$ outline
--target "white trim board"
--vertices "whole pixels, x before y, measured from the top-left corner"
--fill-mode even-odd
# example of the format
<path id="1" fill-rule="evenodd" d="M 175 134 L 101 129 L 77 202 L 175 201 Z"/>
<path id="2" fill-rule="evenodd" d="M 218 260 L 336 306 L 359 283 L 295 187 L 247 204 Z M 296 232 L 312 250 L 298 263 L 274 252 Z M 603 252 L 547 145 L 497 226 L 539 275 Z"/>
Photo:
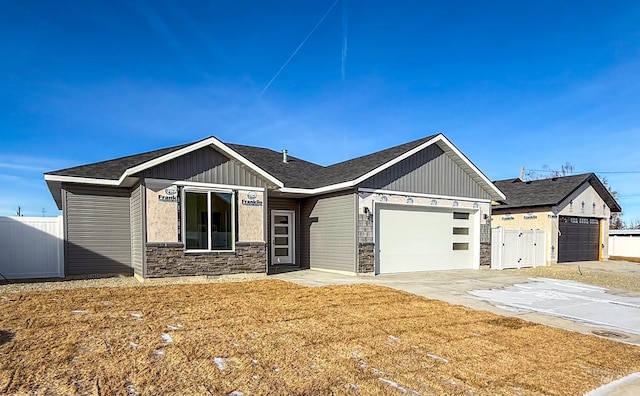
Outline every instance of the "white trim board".
<path id="1" fill-rule="evenodd" d="M 426 198 L 443 199 L 461 201 L 470 202 L 474 202 L 491 203 L 491 200 L 483 199 L 477 199 L 465 197 L 449 196 L 433 194 L 429 194 L 406 192 L 389 190 L 385 190 L 365 188 L 359 188 L 358 192 L 372 193 L 386 195 L 398 195 L 412 197 Z"/>

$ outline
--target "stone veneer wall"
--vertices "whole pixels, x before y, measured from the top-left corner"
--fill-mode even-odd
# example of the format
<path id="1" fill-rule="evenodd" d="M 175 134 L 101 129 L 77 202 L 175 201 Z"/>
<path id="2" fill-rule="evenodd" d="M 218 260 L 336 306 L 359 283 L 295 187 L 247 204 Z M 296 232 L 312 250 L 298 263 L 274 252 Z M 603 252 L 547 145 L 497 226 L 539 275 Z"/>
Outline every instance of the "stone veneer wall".
<path id="1" fill-rule="evenodd" d="M 481 243 L 480 246 L 480 266 L 490 266 L 491 264 L 491 244 L 489 243 Z"/>
<path id="2" fill-rule="evenodd" d="M 146 243 L 146 274 L 148 278 L 204 275 L 209 276 L 214 276 L 247 273 L 267 273 L 267 263 L 266 244 L 258 242 L 237 242 L 235 246 L 235 252 L 217 252 L 185 253 L 183 243 Z"/>
<path id="3" fill-rule="evenodd" d="M 480 224 L 480 266 L 491 266 L 491 224 Z"/>
<path id="4" fill-rule="evenodd" d="M 357 273 L 370 273 L 374 272 L 374 251 L 375 243 L 358 243 L 358 260 Z"/>
<path id="5" fill-rule="evenodd" d="M 358 246 L 357 269 L 357 273 L 369 273 L 374 272 L 374 259 L 375 261 L 374 252 L 375 246 L 374 237 L 373 222 L 368 214 L 358 214 Z"/>

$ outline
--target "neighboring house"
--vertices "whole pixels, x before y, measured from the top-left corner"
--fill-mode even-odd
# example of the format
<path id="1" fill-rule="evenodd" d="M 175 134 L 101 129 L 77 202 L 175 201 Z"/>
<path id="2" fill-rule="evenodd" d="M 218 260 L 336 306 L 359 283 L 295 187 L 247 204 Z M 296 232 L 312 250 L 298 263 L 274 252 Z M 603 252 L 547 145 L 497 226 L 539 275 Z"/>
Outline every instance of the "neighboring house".
<path id="1" fill-rule="evenodd" d="M 384 273 L 479 267 L 481 241 L 489 243 L 491 201 L 504 199 L 504 195 L 441 133 L 361 157 L 326 167 L 264 148 L 224 143 L 212 137 L 197 142 L 47 173 L 45 179 L 64 218 L 66 275 L 131 272 L 142 278 L 152 277 L 274 272 L 279 265 L 355 273 Z"/>
<path id="2" fill-rule="evenodd" d="M 594 173 L 583 174 L 524 182 L 518 178 L 497 181 L 493 182 L 506 196 L 506 200 L 492 207 L 492 227 L 524 229 L 540 229 L 546 231 L 546 263 L 569 262 L 608 259 L 608 249 L 609 221 L 612 212 L 621 212 L 621 208 L 612 195 Z"/>

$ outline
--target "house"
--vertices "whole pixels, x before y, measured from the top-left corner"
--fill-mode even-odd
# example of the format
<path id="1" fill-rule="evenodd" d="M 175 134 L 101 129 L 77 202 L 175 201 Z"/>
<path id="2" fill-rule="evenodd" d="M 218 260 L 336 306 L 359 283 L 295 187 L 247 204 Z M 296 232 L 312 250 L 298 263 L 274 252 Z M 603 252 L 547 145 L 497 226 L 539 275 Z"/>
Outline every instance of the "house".
<path id="1" fill-rule="evenodd" d="M 604 260 L 608 258 L 609 221 L 612 212 L 621 212 L 621 208 L 606 186 L 592 173 L 524 182 L 519 178 L 496 181 L 494 183 L 506 196 L 506 200 L 496 203 L 492 209 L 492 227 L 502 227 L 508 229 L 537 229 L 544 230 L 546 234 L 545 254 L 546 264 L 581 261 Z"/>
<path id="2" fill-rule="evenodd" d="M 387 273 L 480 267 L 481 244 L 488 262 L 491 200 L 504 199 L 504 195 L 441 133 L 327 167 L 265 148 L 225 143 L 213 137 L 192 143 L 46 173 L 45 179 L 58 207 L 64 212 L 65 275 L 131 272 L 142 278 L 199 275 L 213 276 L 238 273 L 271 273 L 285 266 L 351 273 Z"/>

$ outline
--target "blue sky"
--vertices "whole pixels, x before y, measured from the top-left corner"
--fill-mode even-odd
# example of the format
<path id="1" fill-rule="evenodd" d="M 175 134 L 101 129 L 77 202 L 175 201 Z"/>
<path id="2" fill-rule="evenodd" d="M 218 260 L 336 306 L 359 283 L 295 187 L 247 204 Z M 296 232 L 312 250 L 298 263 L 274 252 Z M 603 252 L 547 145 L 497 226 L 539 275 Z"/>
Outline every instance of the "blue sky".
<path id="1" fill-rule="evenodd" d="M 0 197 L 0 215 L 12 215 L 20 205 L 25 215 L 54 215 L 58 212 L 42 178 L 46 171 L 98 161 L 215 136 L 224 141 L 288 150 L 292 155 L 326 165 L 439 132 L 454 142 L 491 180 L 518 176 L 521 165 L 528 169 L 557 168 L 569 161 L 575 173 L 640 171 L 640 3 L 632 1 L 529 2 L 497 1 L 390 1 L 337 0 L 307 1 L 3 1 L 0 15 L 0 179 L 6 190 Z M 619 193 L 625 221 L 640 219 L 640 173 L 601 173 Z M 268 88 L 268 84 L 329 8 L 330 12 Z"/>

